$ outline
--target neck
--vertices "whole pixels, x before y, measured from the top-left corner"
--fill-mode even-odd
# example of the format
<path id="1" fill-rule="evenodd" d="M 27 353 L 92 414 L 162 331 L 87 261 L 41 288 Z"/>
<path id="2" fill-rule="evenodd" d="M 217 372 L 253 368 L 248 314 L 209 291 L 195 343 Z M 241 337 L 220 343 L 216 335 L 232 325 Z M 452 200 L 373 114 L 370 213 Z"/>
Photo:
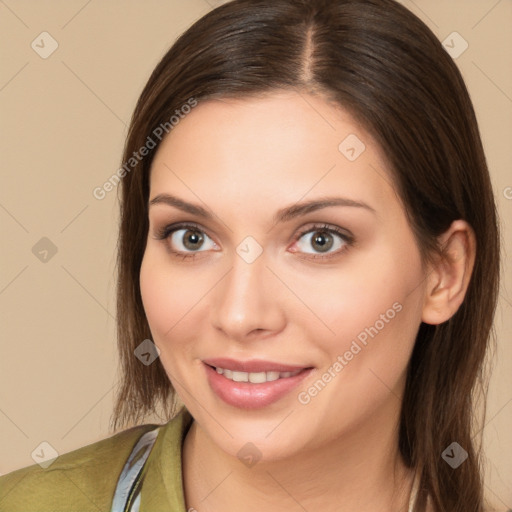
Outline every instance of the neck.
<path id="1" fill-rule="evenodd" d="M 405 467 L 398 451 L 398 418 L 399 404 L 395 397 L 391 397 L 396 403 L 389 404 L 395 415 L 390 415 L 390 407 L 384 407 L 380 413 L 341 437 L 309 450 L 303 450 L 285 459 L 260 461 L 250 468 L 219 448 L 202 428 L 194 420 L 185 439 L 183 450 L 183 470 L 186 510 L 193 508 L 201 512 L 243 510 L 248 512 L 265 510 L 270 512 L 287 509 L 346 512 L 350 511 L 381 512 L 392 510 L 407 511 L 410 493 L 413 481 L 413 471 Z"/>

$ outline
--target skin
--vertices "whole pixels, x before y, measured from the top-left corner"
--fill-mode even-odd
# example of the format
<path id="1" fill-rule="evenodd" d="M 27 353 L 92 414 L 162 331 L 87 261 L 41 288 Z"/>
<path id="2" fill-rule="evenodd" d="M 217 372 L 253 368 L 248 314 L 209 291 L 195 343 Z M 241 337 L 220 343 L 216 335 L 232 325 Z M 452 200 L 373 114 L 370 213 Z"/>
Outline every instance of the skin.
<path id="1" fill-rule="evenodd" d="M 470 226 L 456 220 L 439 241 L 447 246 L 449 259 L 423 268 L 418 248 L 380 148 L 347 112 L 316 96 L 289 91 L 253 98 L 202 101 L 163 141 L 152 164 L 149 198 L 168 193 L 208 209 L 215 217 L 210 221 L 162 203 L 149 206 L 150 228 L 140 274 L 141 291 L 147 318 L 163 365 L 175 389 L 195 419 L 185 439 L 183 449 L 183 474 L 186 505 L 199 511 L 278 510 L 369 511 L 407 510 L 414 472 L 404 466 L 398 452 L 398 422 L 406 369 L 421 321 L 440 324 L 454 314 L 463 300 L 474 259 L 474 239 Z M 211 391 L 201 360 L 212 357 L 229 357 L 240 360 L 261 359 L 314 368 L 314 372 L 294 391 L 264 409 L 244 410 L 226 404 Z M 366 327 L 372 326 L 397 302 L 402 308 L 307 405 L 299 402 L 297 395 L 318 380 Z M 366 203 L 374 210 L 344 206 L 327 207 L 275 225 L 271 218 L 282 207 L 328 196 L 339 196 Z M 199 224 L 205 243 L 195 251 L 183 246 L 184 231 L 176 231 L 172 239 L 157 240 L 157 232 L 167 225 L 184 221 Z M 352 245 L 332 234 L 331 259 L 312 258 L 325 255 L 311 239 L 318 223 L 338 227 L 354 237 Z M 337 146 L 350 134 L 355 134 L 367 147 L 356 160 L 350 162 Z M 264 252 L 250 265 L 236 253 L 237 246 L 250 234 Z M 251 468 L 242 463 L 236 454 L 249 441 L 261 452 L 261 459 Z M 171 251 L 196 254 L 196 258 L 183 260 Z"/>

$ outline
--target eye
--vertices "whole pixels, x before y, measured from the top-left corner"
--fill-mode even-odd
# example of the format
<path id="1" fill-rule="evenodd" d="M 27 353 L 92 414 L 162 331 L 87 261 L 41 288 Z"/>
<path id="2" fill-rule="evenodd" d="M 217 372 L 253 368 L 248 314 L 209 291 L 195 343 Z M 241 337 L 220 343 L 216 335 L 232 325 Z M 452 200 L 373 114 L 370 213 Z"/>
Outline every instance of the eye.
<path id="1" fill-rule="evenodd" d="M 317 259 L 327 259 L 338 255 L 354 243 L 354 238 L 337 227 L 323 224 L 323 225 L 310 226 L 307 230 L 303 230 L 296 238 L 294 246 L 298 246 L 298 250 L 293 248 L 291 252 L 298 252 L 309 254 L 308 258 Z M 194 259 L 198 253 L 216 249 L 217 245 L 198 225 L 186 223 L 165 226 L 156 232 L 155 239 L 164 240 L 168 243 L 170 252 L 175 256 L 184 259 Z"/>
<path id="2" fill-rule="evenodd" d="M 177 225 L 166 226 L 157 233 L 155 238 L 162 240 L 167 240 L 170 247 L 170 251 L 176 256 L 184 259 L 196 257 L 194 253 L 207 251 L 217 247 L 211 238 L 202 230 L 198 226 L 191 224 L 181 224 Z"/>
<path id="3" fill-rule="evenodd" d="M 307 230 L 299 234 L 296 244 L 299 248 L 301 253 L 312 254 L 314 258 L 327 258 L 332 257 L 347 249 L 347 247 L 353 244 L 354 240 L 351 236 L 336 227 L 327 225 L 312 226 Z M 308 249 L 313 249 L 312 251 Z M 327 256 L 322 256 L 324 254 Z"/>

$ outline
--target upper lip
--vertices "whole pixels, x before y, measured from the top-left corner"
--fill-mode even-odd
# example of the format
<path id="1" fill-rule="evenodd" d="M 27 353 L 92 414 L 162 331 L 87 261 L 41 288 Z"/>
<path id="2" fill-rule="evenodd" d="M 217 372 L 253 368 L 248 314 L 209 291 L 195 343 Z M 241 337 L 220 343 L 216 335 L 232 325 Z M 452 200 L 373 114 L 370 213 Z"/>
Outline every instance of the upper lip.
<path id="1" fill-rule="evenodd" d="M 296 365 L 289 365 L 258 359 L 254 359 L 246 361 L 240 361 L 228 358 L 211 358 L 209 359 L 204 359 L 203 362 L 208 365 L 216 368 L 219 367 L 225 369 L 250 373 L 255 373 L 271 371 L 282 372 L 292 372 L 312 367 L 308 366 Z"/>

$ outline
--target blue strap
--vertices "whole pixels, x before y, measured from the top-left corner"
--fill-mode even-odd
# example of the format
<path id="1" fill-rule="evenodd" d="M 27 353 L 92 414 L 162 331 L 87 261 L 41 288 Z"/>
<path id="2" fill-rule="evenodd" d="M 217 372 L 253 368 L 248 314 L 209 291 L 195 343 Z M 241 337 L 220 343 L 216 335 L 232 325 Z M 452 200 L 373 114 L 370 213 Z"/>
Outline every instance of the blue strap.
<path id="1" fill-rule="evenodd" d="M 140 505 L 140 491 L 139 478 L 158 435 L 159 427 L 145 433 L 139 440 L 133 449 L 127 461 L 124 466 L 119 478 L 114 495 L 111 512 L 138 512 Z"/>

